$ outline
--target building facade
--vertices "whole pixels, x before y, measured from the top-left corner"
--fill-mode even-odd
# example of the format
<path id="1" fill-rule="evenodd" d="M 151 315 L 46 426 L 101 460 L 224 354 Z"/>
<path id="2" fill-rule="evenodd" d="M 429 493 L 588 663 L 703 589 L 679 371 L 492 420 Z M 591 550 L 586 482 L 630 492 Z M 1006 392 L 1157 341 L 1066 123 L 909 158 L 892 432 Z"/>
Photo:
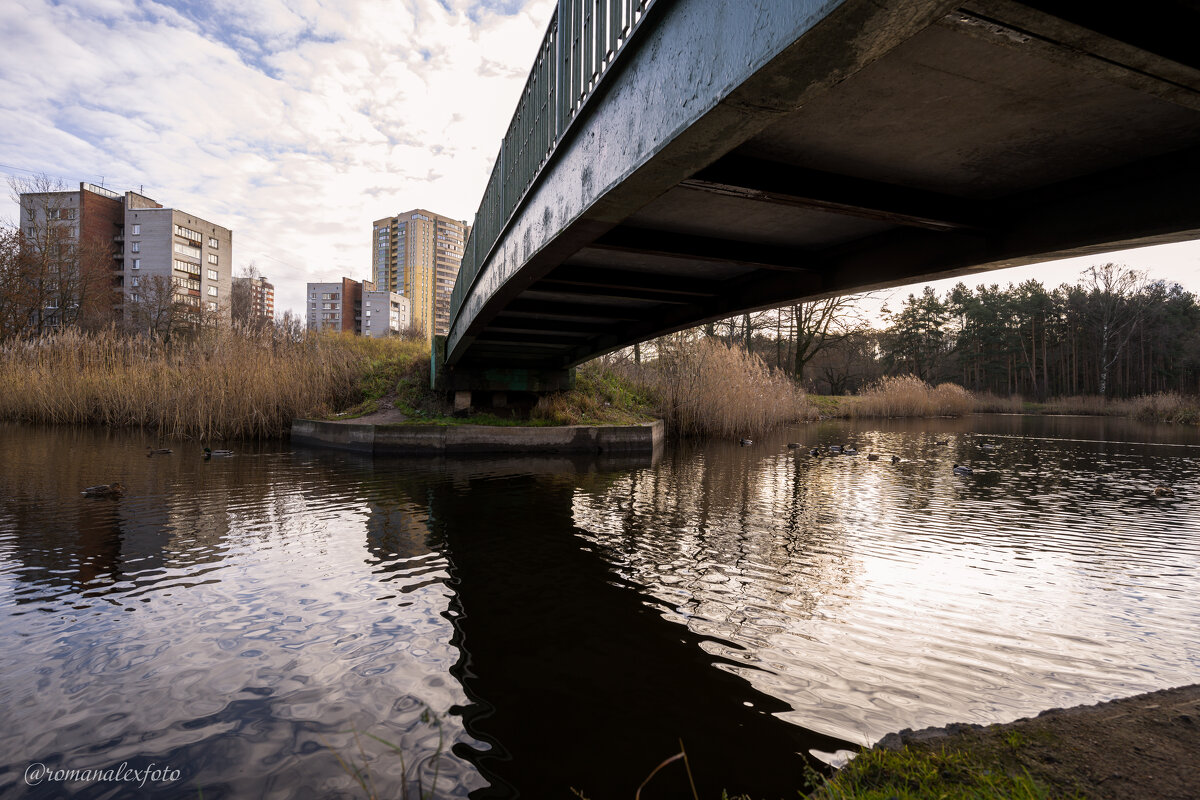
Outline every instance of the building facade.
<path id="1" fill-rule="evenodd" d="M 409 327 L 411 320 L 411 306 L 408 299 L 396 292 L 377 288 L 373 282 L 367 281 L 360 283 L 346 277 L 337 282 L 307 284 L 308 305 L 307 326 L 308 330 L 343 332 L 376 337 L 397 335 Z"/>
<path id="2" fill-rule="evenodd" d="M 364 282 L 362 296 L 361 335 L 379 337 L 398 335 L 411 325 L 411 305 L 406 297 L 394 291 L 368 289 L 372 284 Z"/>
<path id="3" fill-rule="evenodd" d="M 124 195 L 84 182 L 78 191 L 21 194 L 22 229 L 26 232 L 69 231 L 77 244 L 78 269 L 94 284 L 96 253 L 103 252 L 105 292 L 89 291 L 84 295 L 89 298 L 101 297 L 109 318 L 129 321 L 139 310 L 148 311 L 150 305 L 157 306 L 150 313 L 157 317 L 170 310 L 182 310 L 192 319 L 229 320 L 232 279 L 232 231 L 184 211 L 168 208 L 146 196 L 128 190 Z"/>
<path id="4" fill-rule="evenodd" d="M 126 192 L 123 236 L 125 272 L 124 290 L 127 318 L 132 307 L 140 304 L 160 302 L 164 286 L 169 285 L 173 302 L 191 310 L 228 322 L 231 317 L 230 300 L 232 292 L 232 231 L 183 211 L 165 207 L 149 198 L 133 192 Z"/>
<path id="5" fill-rule="evenodd" d="M 270 321 L 274 320 L 274 286 L 264 277 L 249 278 L 251 302 L 251 315 L 261 320 Z"/>
<path id="6" fill-rule="evenodd" d="M 443 335 L 448 331 L 450 295 L 459 270 L 470 227 L 465 221 L 456 220 L 422 209 L 415 209 L 392 217 L 377 220 L 373 223 L 372 242 L 372 272 L 376 286 L 405 295 L 411 305 L 411 324 L 429 338 L 436 334 Z"/>
<path id="7" fill-rule="evenodd" d="M 349 278 L 344 278 L 337 282 L 317 283 L 307 283 L 308 306 L 307 311 L 307 330 L 326 331 L 357 333 L 361 322 L 362 284 Z"/>
<path id="8" fill-rule="evenodd" d="M 21 244 L 52 279 L 41 288 L 42 297 L 33 298 L 35 322 L 38 326 L 55 327 L 80 321 L 101 326 L 119 317 L 123 272 L 120 239 L 124 210 L 121 194 L 81 181 L 78 191 L 28 192 L 19 195 Z"/>

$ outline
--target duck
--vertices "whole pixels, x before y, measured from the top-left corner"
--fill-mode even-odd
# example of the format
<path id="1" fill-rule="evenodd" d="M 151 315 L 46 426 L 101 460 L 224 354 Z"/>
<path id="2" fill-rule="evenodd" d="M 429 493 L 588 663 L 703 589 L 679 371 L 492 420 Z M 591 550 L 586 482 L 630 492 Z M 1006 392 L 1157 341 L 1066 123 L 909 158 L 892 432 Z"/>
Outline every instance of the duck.
<path id="1" fill-rule="evenodd" d="M 753 444 L 753 440 L 746 438 L 740 439 L 740 446 L 748 446 Z"/>
<path id="2" fill-rule="evenodd" d="M 973 471 L 970 467 L 956 464 L 954 463 L 952 472 L 957 475 L 972 475 Z"/>
<path id="3" fill-rule="evenodd" d="M 945 440 L 935 440 L 935 445 L 940 446 L 944 446 L 949 444 L 948 439 L 943 439 Z"/>
<path id="4" fill-rule="evenodd" d="M 787 443 L 787 448 L 790 449 L 797 449 L 803 446 L 799 443 Z"/>
<path id="5" fill-rule="evenodd" d="M 155 455 L 171 454 L 173 451 L 169 448 L 154 448 L 147 445 L 147 457 L 151 457 Z"/>
<path id="6" fill-rule="evenodd" d="M 117 481 L 112 483 L 92 486 L 84 488 L 81 493 L 85 496 L 89 497 L 106 498 L 113 498 L 122 496 L 125 490 L 124 486 Z"/>
<path id="7" fill-rule="evenodd" d="M 1153 494 L 1157 497 L 1174 497 L 1175 493 L 1173 489 L 1164 485 L 1159 485 L 1154 490 Z"/>
<path id="8" fill-rule="evenodd" d="M 809 452 L 810 455 L 814 457 L 818 457 L 822 454 L 819 448 L 813 447 Z"/>
<path id="9" fill-rule="evenodd" d="M 880 456 L 872 452 L 868 454 L 867 459 L 870 461 L 875 461 L 879 460 Z"/>
<path id="10" fill-rule="evenodd" d="M 845 455 L 857 455 L 858 451 L 855 447 L 851 446 L 843 445 L 841 452 Z"/>
<path id="11" fill-rule="evenodd" d="M 235 455 L 232 450 L 223 449 L 213 450 L 207 447 L 203 448 L 203 457 L 206 459 L 214 457 L 229 457 Z"/>
<path id="12" fill-rule="evenodd" d="M 897 455 L 893 455 L 889 458 L 891 458 L 891 463 L 895 464 L 900 462 L 901 458 Z"/>
<path id="13" fill-rule="evenodd" d="M 843 445 L 830 445 L 828 449 L 830 453 L 843 453 Z"/>
<path id="14" fill-rule="evenodd" d="M 983 450 L 988 451 L 994 451 L 996 448 L 995 444 L 985 443 L 981 445 Z"/>

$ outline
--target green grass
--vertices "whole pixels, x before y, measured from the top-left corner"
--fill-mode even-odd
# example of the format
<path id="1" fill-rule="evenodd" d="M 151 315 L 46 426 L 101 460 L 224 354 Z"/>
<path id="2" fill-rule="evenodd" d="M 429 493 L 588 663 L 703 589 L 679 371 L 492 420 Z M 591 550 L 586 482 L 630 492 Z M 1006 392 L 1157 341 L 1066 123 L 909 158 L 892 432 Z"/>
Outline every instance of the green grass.
<path id="1" fill-rule="evenodd" d="M 919 751 L 907 748 L 898 751 L 882 750 L 865 750 L 831 778 L 824 779 L 814 773 L 810 779 L 817 786 L 807 797 L 811 800 L 996 800 L 1050 800 L 1054 798 L 1075 798 L 1079 795 L 1056 792 L 1033 779 L 1024 769 L 1007 770 L 998 762 L 986 762 L 981 757 L 960 751 Z M 1026 745 L 1020 734 L 1010 733 L 1003 742 L 1014 751 Z"/>

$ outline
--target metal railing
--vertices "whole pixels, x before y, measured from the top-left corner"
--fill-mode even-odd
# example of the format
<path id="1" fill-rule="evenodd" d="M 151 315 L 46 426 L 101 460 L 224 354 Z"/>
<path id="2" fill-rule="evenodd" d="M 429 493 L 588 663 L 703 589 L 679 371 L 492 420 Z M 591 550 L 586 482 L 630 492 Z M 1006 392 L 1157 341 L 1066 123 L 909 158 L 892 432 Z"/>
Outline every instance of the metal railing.
<path id="1" fill-rule="evenodd" d="M 450 303 L 451 328 L 465 299 L 510 219 L 571 125 L 644 18 L 655 0 L 559 0 L 498 154 L 467 242 Z"/>

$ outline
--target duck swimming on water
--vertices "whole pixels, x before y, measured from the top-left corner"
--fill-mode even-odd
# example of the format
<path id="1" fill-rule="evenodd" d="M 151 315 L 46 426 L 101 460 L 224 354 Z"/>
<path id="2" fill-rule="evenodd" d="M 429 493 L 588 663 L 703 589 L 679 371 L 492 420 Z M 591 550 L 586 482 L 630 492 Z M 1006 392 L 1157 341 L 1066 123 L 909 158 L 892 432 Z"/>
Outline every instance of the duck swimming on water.
<path id="1" fill-rule="evenodd" d="M 1164 485 L 1160 485 L 1155 488 L 1153 493 L 1157 497 L 1174 497 L 1175 493 L 1173 489 Z"/>
<path id="2" fill-rule="evenodd" d="M 147 445 L 147 457 L 151 457 L 155 455 L 171 454 L 173 451 L 169 448 L 154 448 Z"/>
<path id="3" fill-rule="evenodd" d="M 124 492 L 124 486 L 118 482 L 113 483 L 93 486 L 84 488 L 81 493 L 85 496 L 89 497 L 106 498 L 113 498 L 122 496 Z"/>
<path id="4" fill-rule="evenodd" d="M 972 475 L 973 471 L 970 467 L 956 464 L 954 463 L 952 472 L 957 475 Z"/>
<path id="5" fill-rule="evenodd" d="M 876 461 L 881 457 L 873 452 L 868 454 L 867 459 L 870 461 Z"/>
<path id="6" fill-rule="evenodd" d="M 203 458 L 208 459 L 214 457 L 229 457 L 235 455 L 232 450 L 223 449 L 213 450 L 207 447 L 203 448 Z"/>

